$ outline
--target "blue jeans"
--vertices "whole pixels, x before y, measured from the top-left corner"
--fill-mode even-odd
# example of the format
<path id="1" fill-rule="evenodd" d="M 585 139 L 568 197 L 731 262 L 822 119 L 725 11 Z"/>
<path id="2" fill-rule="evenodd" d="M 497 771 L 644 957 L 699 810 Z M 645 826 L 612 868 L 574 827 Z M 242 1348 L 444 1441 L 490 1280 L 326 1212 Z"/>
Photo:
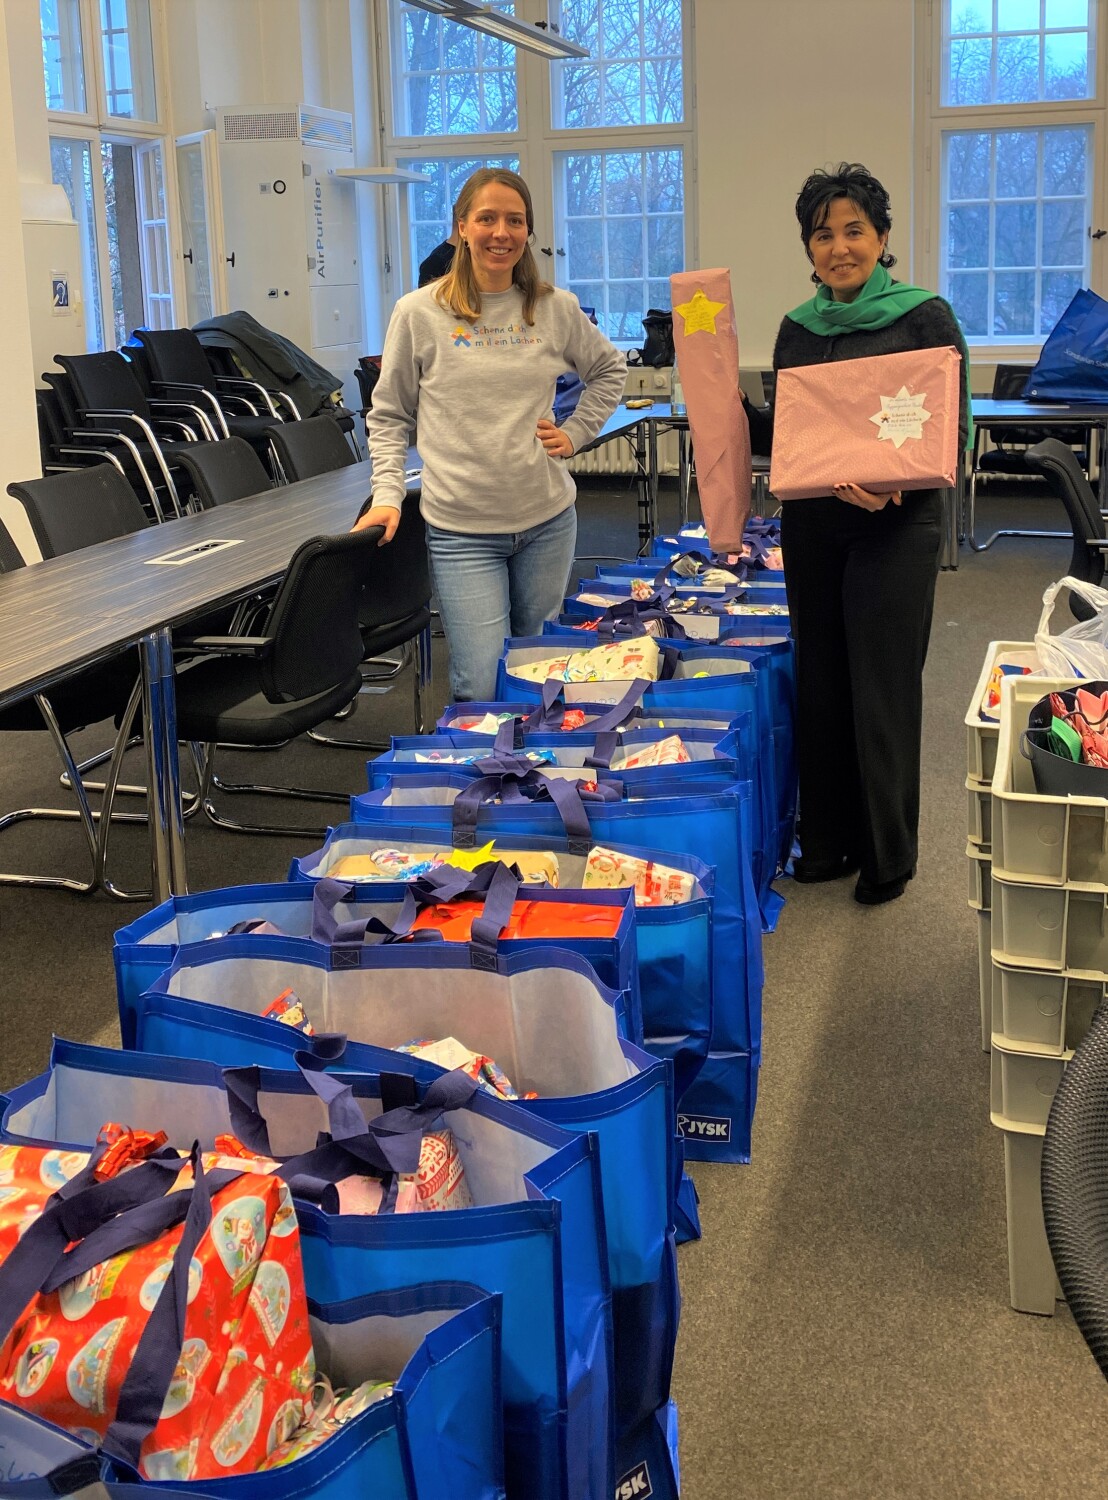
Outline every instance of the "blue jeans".
<path id="1" fill-rule="evenodd" d="M 577 522 L 574 504 L 550 520 L 520 533 L 470 535 L 427 526 L 427 542 L 441 617 L 449 649 L 451 690 L 454 701 L 488 701 L 493 699 L 497 666 L 506 637 L 540 634 L 543 623 L 560 612 L 575 554 Z"/>

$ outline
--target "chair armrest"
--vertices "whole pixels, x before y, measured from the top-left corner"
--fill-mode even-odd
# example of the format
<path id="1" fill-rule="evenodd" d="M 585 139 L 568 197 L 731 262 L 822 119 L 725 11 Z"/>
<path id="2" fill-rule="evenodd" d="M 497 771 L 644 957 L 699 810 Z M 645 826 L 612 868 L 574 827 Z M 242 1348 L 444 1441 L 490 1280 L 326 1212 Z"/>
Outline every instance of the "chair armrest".
<path id="1" fill-rule="evenodd" d="M 259 396 L 271 415 L 275 418 L 280 418 L 270 394 L 260 382 L 242 377 L 221 376 L 217 378 L 217 389 L 222 390 L 228 387 L 244 388 L 252 390 Z"/>
<path id="2" fill-rule="evenodd" d="M 201 636 L 190 639 L 179 640 L 175 645 L 175 652 L 248 656 L 257 658 L 270 643 L 271 637 L 232 636 L 228 637 L 210 636 Z"/>

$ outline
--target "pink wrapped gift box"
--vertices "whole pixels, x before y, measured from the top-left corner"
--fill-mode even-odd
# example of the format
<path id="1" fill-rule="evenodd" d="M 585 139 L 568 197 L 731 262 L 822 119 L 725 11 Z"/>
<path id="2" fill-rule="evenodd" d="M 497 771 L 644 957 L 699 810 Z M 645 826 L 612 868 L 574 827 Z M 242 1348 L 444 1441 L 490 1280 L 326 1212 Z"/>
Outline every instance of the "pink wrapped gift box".
<path id="1" fill-rule="evenodd" d="M 959 459 L 958 424 L 962 378 L 960 353 L 954 347 L 940 347 L 780 370 L 777 375 L 770 491 L 780 501 L 829 495 L 834 484 L 853 483 L 876 492 L 954 487 Z"/>

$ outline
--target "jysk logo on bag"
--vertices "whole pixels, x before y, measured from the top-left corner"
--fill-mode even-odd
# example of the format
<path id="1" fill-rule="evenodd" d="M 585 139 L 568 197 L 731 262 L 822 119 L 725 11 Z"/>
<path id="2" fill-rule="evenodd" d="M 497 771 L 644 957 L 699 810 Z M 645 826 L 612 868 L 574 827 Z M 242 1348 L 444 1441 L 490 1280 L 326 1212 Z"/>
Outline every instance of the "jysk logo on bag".
<path id="1" fill-rule="evenodd" d="M 679 1113 L 677 1117 L 678 1130 L 684 1138 L 709 1140 L 729 1144 L 731 1140 L 731 1119 L 727 1117 L 717 1117 Z"/>
<path id="2" fill-rule="evenodd" d="M 647 1463 L 643 1462 L 627 1473 L 617 1482 L 615 1490 L 615 1500 L 645 1500 L 653 1494 Z"/>

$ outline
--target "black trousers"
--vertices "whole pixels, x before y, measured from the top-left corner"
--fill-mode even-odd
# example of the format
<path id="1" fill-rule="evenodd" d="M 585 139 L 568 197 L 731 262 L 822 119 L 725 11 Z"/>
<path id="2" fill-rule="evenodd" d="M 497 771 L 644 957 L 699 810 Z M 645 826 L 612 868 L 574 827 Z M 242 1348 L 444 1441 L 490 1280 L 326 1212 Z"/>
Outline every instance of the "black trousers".
<path id="1" fill-rule="evenodd" d="M 797 650 L 797 735 L 800 846 L 805 858 L 819 861 L 857 854 L 866 880 L 884 883 L 907 875 L 917 860 L 923 671 L 931 624 L 941 536 L 941 491 L 908 493 L 902 504 L 871 513 L 832 497 L 790 501 L 782 507 L 782 543 L 788 600 Z"/>

